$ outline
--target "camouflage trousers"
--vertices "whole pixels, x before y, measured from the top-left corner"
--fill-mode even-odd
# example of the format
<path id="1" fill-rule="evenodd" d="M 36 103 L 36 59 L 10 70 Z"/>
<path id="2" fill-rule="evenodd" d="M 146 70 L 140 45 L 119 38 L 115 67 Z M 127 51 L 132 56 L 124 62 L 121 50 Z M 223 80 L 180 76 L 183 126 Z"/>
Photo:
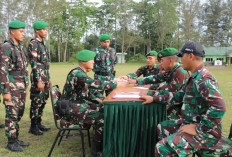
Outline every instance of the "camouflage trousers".
<path id="1" fill-rule="evenodd" d="M 42 117 L 43 111 L 44 108 L 49 97 L 49 83 L 45 83 L 44 86 L 44 91 L 39 91 L 36 84 L 35 83 L 31 85 L 30 94 L 31 103 L 30 110 L 30 118 L 33 119 L 38 119 Z"/>
<path id="2" fill-rule="evenodd" d="M 70 112 L 70 118 L 69 118 L 72 122 L 72 123 L 80 125 L 86 127 L 84 126 L 88 126 L 92 125 L 94 128 L 94 139 L 97 141 L 102 142 L 103 140 L 103 134 L 104 118 L 104 114 L 103 116 L 104 109 L 102 105 L 101 104 L 97 104 L 90 102 L 86 103 L 80 103 L 73 105 L 73 106 Z"/>
<path id="3" fill-rule="evenodd" d="M 94 78 L 95 80 L 108 81 L 114 80 L 114 75 L 111 74 L 111 75 L 106 76 L 94 74 Z M 105 90 L 105 92 L 106 96 L 110 94 L 113 90 L 114 89 L 108 89 L 110 90 Z M 103 95 L 104 95 L 104 90 L 98 90 L 99 93 Z"/>
<path id="4" fill-rule="evenodd" d="M 216 144 L 218 144 L 217 143 L 219 139 L 217 139 L 211 135 L 211 137 L 207 134 L 200 135 L 198 136 L 194 136 L 186 133 L 182 133 L 178 131 L 182 126 L 181 120 L 169 120 L 159 123 L 157 129 L 158 137 L 160 140 L 156 145 L 155 151 L 156 153 L 156 157 L 162 156 L 163 157 L 172 157 L 177 156 L 184 157 L 197 151 L 201 149 L 205 149 Z"/>
<path id="5" fill-rule="evenodd" d="M 10 92 L 12 101 L 11 102 L 3 101 L 3 102 L 5 106 L 6 111 L 5 124 L 5 133 L 7 137 L 17 137 L 19 133 L 19 124 L 18 124 L 22 117 L 24 113 L 26 96 L 26 90 L 24 89 L 15 89 Z"/>

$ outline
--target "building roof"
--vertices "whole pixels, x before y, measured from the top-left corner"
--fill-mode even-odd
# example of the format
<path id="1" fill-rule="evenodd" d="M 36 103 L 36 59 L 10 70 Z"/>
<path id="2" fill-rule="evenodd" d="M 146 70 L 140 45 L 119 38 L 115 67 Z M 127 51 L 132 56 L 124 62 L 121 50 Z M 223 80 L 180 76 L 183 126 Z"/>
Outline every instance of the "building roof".
<path id="1" fill-rule="evenodd" d="M 208 55 L 213 55 L 217 56 L 222 55 L 232 55 L 232 47 L 204 47 L 206 57 Z"/>

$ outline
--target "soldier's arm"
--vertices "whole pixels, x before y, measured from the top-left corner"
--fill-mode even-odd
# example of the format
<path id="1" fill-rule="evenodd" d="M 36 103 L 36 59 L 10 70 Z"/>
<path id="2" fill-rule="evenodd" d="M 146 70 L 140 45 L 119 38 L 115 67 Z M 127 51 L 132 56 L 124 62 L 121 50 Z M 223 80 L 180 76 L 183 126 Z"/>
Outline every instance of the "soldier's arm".
<path id="1" fill-rule="evenodd" d="M 117 54 L 115 48 L 114 50 L 115 55 L 114 58 L 115 58 L 114 61 L 114 66 L 117 64 L 118 60 Z"/>
<path id="2" fill-rule="evenodd" d="M 184 73 L 179 70 L 175 72 L 173 76 L 173 78 L 170 83 L 166 83 L 159 87 L 159 90 L 158 95 L 163 95 L 169 92 L 172 92 L 173 94 L 179 90 L 184 84 L 186 80 L 185 74 L 187 73 Z"/>
<path id="3" fill-rule="evenodd" d="M 100 69 L 100 68 L 99 64 L 98 66 L 99 62 L 98 60 L 97 62 L 97 58 L 100 58 L 98 57 L 99 53 L 99 49 L 97 48 L 93 51 L 97 54 L 96 55 L 94 59 L 94 66 L 93 70 L 94 72 Z"/>
<path id="4" fill-rule="evenodd" d="M 9 71 L 8 71 L 11 60 L 11 48 L 6 44 L 4 44 L 2 48 L 2 51 L 0 53 L 0 69 L 1 67 L 0 72 L 0 77 L 2 89 L 2 93 L 5 94 L 10 93 L 10 84 L 9 75 Z"/>
<path id="5" fill-rule="evenodd" d="M 41 81 L 41 74 L 40 76 L 41 71 L 40 68 L 37 67 L 37 66 L 39 62 L 39 57 L 38 48 L 39 48 L 37 43 L 35 42 L 31 42 L 29 45 L 28 49 L 29 51 L 31 64 L 31 68 L 36 80 L 38 81 L 36 82 Z"/>
<path id="6" fill-rule="evenodd" d="M 135 73 L 131 73 L 127 75 L 129 79 L 135 79 L 142 75 L 144 70 L 144 67 L 146 66 L 143 66 L 138 69 L 137 70 Z"/>
<path id="7" fill-rule="evenodd" d="M 115 89 L 117 86 L 117 82 L 113 81 L 105 81 L 95 80 L 90 78 L 86 78 L 86 82 L 90 88 L 104 90 Z"/>
<path id="8" fill-rule="evenodd" d="M 151 84 L 155 84 L 160 83 L 165 81 L 166 77 L 165 74 L 167 74 L 162 71 L 161 71 L 156 75 L 152 75 L 138 79 L 137 82 L 138 85 Z"/>
<path id="9" fill-rule="evenodd" d="M 197 91 L 202 97 L 205 101 L 201 101 L 197 103 L 207 102 L 205 103 L 207 104 L 203 104 L 206 108 L 207 106 L 207 111 L 204 112 L 206 113 L 205 115 L 201 115 L 201 122 L 197 125 L 196 130 L 198 134 L 203 134 L 206 132 L 210 132 L 214 128 L 220 124 L 223 116 L 224 116 L 226 110 L 226 106 L 221 94 L 221 93 L 218 87 L 217 82 L 210 79 L 202 82 L 198 82 L 197 86 L 196 84 Z"/>
<path id="10" fill-rule="evenodd" d="M 166 94 L 160 95 L 154 95 L 153 97 L 153 101 L 156 102 L 161 102 L 166 103 L 171 106 L 176 105 L 177 105 L 183 102 L 183 98 L 185 93 L 185 85 L 184 85 L 176 92 L 169 92 L 167 93 L 166 91 L 162 91 Z"/>

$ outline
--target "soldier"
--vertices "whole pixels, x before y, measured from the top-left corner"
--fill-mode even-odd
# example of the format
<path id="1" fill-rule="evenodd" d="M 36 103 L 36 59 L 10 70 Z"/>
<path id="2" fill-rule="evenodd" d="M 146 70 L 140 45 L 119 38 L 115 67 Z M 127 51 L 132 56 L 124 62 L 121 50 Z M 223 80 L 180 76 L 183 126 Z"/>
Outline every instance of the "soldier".
<path id="1" fill-rule="evenodd" d="M 156 96 L 154 99 L 155 102 L 164 101 L 169 102 L 171 106 L 179 103 L 183 102 L 181 114 L 181 119 L 177 120 L 171 120 L 165 121 L 161 123 L 158 128 L 160 131 L 159 139 L 161 139 L 156 145 L 156 156 L 186 156 L 195 152 L 201 149 L 207 148 L 216 144 L 220 139 L 222 135 L 222 128 L 221 124 L 226 108 L 225 103 L 223 99 L 216 80 L 204 66 L 203 62 L 203 58 L 205 53 L 203 47 L 198 43 L 189 41 L 191 42 L 186 42 L 181 50 L 180 54 L 182 57 L 183 69 L 191 71 L 192 75 L 185 84 L 178 92 L 173 95 L 173 93 L 168 93 L 162 96 L 162 98 Z"/>
<path id="2" fill-rule="evenodd" d="M 114 66 L 116 65 L 117 61 L 117 57 L 115 49 L 111 48 L 110 45 L 110 38 L 111 36 L 107 34 L 102 34 L 99 39 L 100 41 L 100 45 L 99 47 L 95 49 L 96 55 L 95 59 L 94 57 L 94 63 L 95 61 L 93 72 L 94 70 L 94 79 L 108 81 L 110 81 L 114 79 L 116 72 L 115 70 L 114 72 Z M 105 91 L 106 95 L 108 95 L 112 90 L 113 89 L 109 89 Z M 104 91 L 100 92 L 103 93 Z"/>
<path id="3" fill-rule="evenodd" d="M 144 76 L 142 77 L 144 77 L 152 75 L 157 75 L 159 71 L 159 66 L 156 64 L 157 60 L 157 52 L 155 51 L 151 51 L 146 54 L 147 61 L 147 65 L 140 67 L 135 73 L 131 73 L 125 76 L 120 76 L 119 78 L 127 80 L 132 79 L 136 79 L 142 75 Z"/>
<path id="4" fill-rule="evenodd" d="M 1 83 L 0 84 L 0 104 L 1 102 L 1 96 L 2 92 Z M 4 128 L 5 127 L 3 123 L 2 125 L 0 122 L 0 128 Z M 0 41 L 0 49 L 1 49 L 2 43 L 2 41 Z M 0 31 L 0 37 L 2 33 L 2 32 L 1 28 Z M 0 50 L 0 51 L 1 51 L 1 50 Z"/>
<path id="5" fill-rule="evenodd" d="M 8 138 L 8 143 L 6 148 L 12 151 L 18 151 L 16 152 L 23 151 L 22 146 L 28 146 L 29 143 L 18 140 L 19 130 L 19 124 L 18 124 L 24 113 L 25 104 L 26 96 L 26 90 L 28 86 L 28 69 L 27 64 L 28 66 L 26 55 L 24 51 L 21 43 L 24 38 L 24 29 L 26 24 L 20 21 L 12 21 L 9 23 L 10 39 L 3 44 L 0 54 L 0 60 L 1 58 L 0 67 L 0 76 L 3 93 L 4 104 L 6 109 L 5 124 L 5 133 Z"/>
<path id="6" fill-rule="evenodd" d="M 31 77 L 31 90 L 30 88 L 31 95 L 30 93 L 31 105 L 30 110 L 31 126 L 29 132 L 35 135 L 42 135 L 44 131 L 48 131 L 50 128 L 41 124 L 43 111 L 49 96 L 49 88 L 51 85 L 49 70 L 49 65 L 50 61 L 49 57 L 49 53 L 44 41 L 44 39 L 47 35 L 47 29 L 48 23 L 47 23 L 43 21 L 36 21 L 33 25 L 34 30 L 35 34 L 35 38 L 31 39 L 30 43 L 28 48 L 31 65 L 31 69 L 32 69 L 30 77 Z"/>
<path id="7" fill-rule="evenodd" d="M 148 102 L 152 102 L 154 98 L 157 98 L 159 101 L 159 97 L 162 97 L 163 94 L 170 93 L 174 94 L 176 92 L 184 85 L 185 81 L 189 78 L 189 74 L 182 68 L 178 62 L 178 55 L 177 57 L 178 52 L 179 51 L 173 48 L 168 48 L 161 50 L 158 54 L 158 58 L 160 61 L 160 66 L 167 72 L 165 73 L 162 72 L 157 75 L 154 75 L 143 78 L 138 80 L 138 84 L 154 83 L 155 84 L 163 82 L 166 82 L 161 86 L 154 92 L 149 91 L 146 95 L 142 96 L 141 98 L 145 100 L 144 105 Z M 181 104 L 175 106 L 171 106 L 167 105 L 167 111 L 168 119 L 179 119 L 180 114 L 181 110 Z M 159 102 L 160 103 L 162 103 L 161 98 Z"/>
<path id="8" fill-rule="evenodd" d="M 94 125 L 94 134 L 92 150 L 92 156 L 102 155 L 103 127 L 103 123 L 104 119 L 103 112 L 102 99 L 96 96 L 94 91 L 97 89 L 107 90 L 108 89 L 113 89 L 117 87 L 117 83 L 113 81 L 106 81 L 94 80 L 87 76 L 87 72 L 91 71 L 93 68 L 94 60 L 93 60 L 96 54 L 95 52 L 87 50 L 82 50 L 77 54 L 77 58 L 79 62 L 79 66 L 69 72 L 65 86 L 63 91 L 62 98 L 70 101 L 71 103 L 68 109 L 69 109 L 70 113 L 65 116 L 65 119 L 75 124 L 84 125 Z"/>

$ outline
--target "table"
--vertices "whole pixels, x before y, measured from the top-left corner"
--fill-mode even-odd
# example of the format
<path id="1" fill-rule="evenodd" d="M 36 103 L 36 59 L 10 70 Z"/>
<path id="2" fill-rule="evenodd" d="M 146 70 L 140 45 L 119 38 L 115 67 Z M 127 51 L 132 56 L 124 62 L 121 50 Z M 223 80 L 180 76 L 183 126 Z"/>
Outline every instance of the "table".
<path id="1" fill-rule="evenodd" d="M 155 144 L 159 141 L 157 141 L 156 127 L 158 123 L 166 119 L 166 106 L 152 103 L 150 104 L 142 105 L 143 100 L 137 99 L 112 99 L 112 95 L 117 92 L 128 92 L 145 91 L 149 91 L 146 89 L 138 89 L 131 87 L 127 87 L 123 88 L 117 88 L 112 91 L 106 98 L 103 103 L 104 105 L 104 131 L 103 140 L 104 156 L 107 157 L 154 157 Z"/>

